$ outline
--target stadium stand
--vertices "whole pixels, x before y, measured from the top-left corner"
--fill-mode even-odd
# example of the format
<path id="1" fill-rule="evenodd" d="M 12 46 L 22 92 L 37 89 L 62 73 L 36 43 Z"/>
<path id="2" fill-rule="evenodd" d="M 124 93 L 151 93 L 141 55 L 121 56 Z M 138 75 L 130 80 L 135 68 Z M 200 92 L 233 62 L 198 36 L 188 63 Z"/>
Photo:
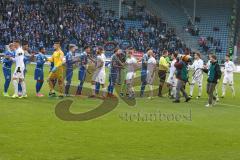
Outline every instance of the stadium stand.
<path id="1" fill-rule="evenodd" d="M 122 44 L 134 46 L 138 51 L 144 51 L 149 46 L 159 53 L 164 49 L 168 49 L 171 51 L 178 50 L 182 51 L 186 46 L 194 50 L 199 50 L 206 53 L 211 52 L 216 52 L 222 60 L 228 51 L 229 27 L 229 23 L 232 11 L 233 0 L 226 1 L 222 0 L 213 0 L 209 2 L 208 0 L 197 1 L 196 16 L 196 22 L 194 26 L 190 20 L 193 9 L 193 0 L 151 0 L 147 1 L 141 0 L 137 1 L 133 0 L 122 0 L 120 20 L 119 18 L 119 1 L 113 0 L 86 0 L 70 1 L 62 0 L 60 4 L 54 1 L 46 0 L 37 1 L 33 0 L 18 1 L 14 0 L 11 1 L 1 1 L 0 30 L 1 41 L 0 46 L 0 51 L 4 50 L 4 45 L 17 38 L 21 40 L 28 40 L 32 49 L 35 50 L 40 46 L 45 46 L 50 52 L 52 49 L 52 43 L 54 39 L 61 39 L 64 45 L 63 48 L 66 48 L 66 44 L 73 43 L 77 44 L 81 48 L 87 44 L 92 46 L 108 44 L 108 42 L 113 42 L 117 45 L 122 46 Z"/>
<path id="2" fill-rule="evenodd" d="M 195 50 L 199 50 L 206 53 L 211 52 L 216 52 L 220 59 L 223 59 L 228 50 L 229 23 L 232 11 L 233 0 L 226 1 L 222 0 L 213 0 L 209 1 L 207 0 L 197 1 L 196 8 L 196 26 L 189 25 L 189 19 L 192 18 L 193 12 L 193 0 L 167 0 L 169 1 L 161 0 L 151 0 L 146 3 L 142 0 L 142 3 L 146 4 L 147 9 L 152 10 L 156 14 L 161 15 L 161 18 L 168 23 L 168 25 L 176 29 L 177 35 L 185 42 L 187 46 Z M 189 27 L 194 27 L 194 30 L 198 30 L 196 35 L 190 34 L 191 28 Z M 207 43 L 207 46 L 200 45 L 199 42 L 204 40 L 204 43 Z"/>
<path id="3" fill-rule="evenodd" d="M 207 40 L 207 44 L 209 49 L 214 51 L 219 54 L 219 58 L 224 58 L 225 55 L 228 51 L 228 38 L 230 21 L 233 1 L 231 0 L 226 1 L 222 0 L 213 0 L 211 1 L 203 0 L 201 1 L 197 1 L 196 18 L 197 16 L 199 20 L 196 21 L 196 25 L 199 29 L 199 37 L 201 37 Z M 193 13 L 193 1 L 187 0 L 183 1 L 182 0 L 182 4 L 188 11 L 188 13 Z"/>
<path id="4" fill-rule="evenodd" d="M 131 8 L 137 8 L 138 14 L 133 15 L 133 17 L 129 17 L 126 7 L 129 11 L 129 5 L 128 3 L 124 4 L 126 13 L 121 19 L 117 19 L 114 10 L 117 11 L 117 7 L 116 1 L 104 1 L 90 2 L 81 0 L 77 3 L 74 1 L 62 1 L 62 3 L 58 3 L 54 1 L 46 0 L 39 1 L 29 0 L 27 1 L 2 1 L 0 5 L 1 9 L 1 20 L 0 29 L 1 45 L 3 46 L 15 39 L 25 40 L 29 41 L 31 47 L 34 51 L 40 46 L 45 46 L 50 52 L 51 50 L 54 39 L 60 39 L 64 45 L 71 43 L 75 43 L 81 48 L 86 44 L 94 46 L 106 44 L 108 42 L 113 42 L 120 46 L 123 42 L 135 47 L 138 51 L 145 51 L 146 48 L 150 46 L 158 53 L 163 49 L 176 50 L 184 48 L 184 46 L 179 38 L 177 38 L 174 30 L 166 30 L 166 24 L 162 23 L 161 19 L 147 12 L 142 8 L 133 3 L 129 4 L 134 6 Z M 137 21 L 128 20 L 135 17 L 142 19 Z M 67 46 L 63 46 L 64 50 Z M 103 5 L 107 3 L 108 5 Z"/>

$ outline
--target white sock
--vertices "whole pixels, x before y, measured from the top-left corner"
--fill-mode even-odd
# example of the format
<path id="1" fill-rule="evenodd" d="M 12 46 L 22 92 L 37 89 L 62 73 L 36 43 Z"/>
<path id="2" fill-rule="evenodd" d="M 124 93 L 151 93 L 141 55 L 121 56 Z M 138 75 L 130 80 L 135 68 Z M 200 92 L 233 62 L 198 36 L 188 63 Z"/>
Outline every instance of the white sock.
<path id="1" fill-rule="evenodd" d="M 102 93 L 104 97 L 106 96 L 107 88 L 105 87 L 106 88 L 102 88 L 102 92 L 104 93 Z"/>
<path id="2" fill-rule="evenodd" d="M 226 90 L 226 84 L 223 84 L 222 87 L 222 96 L 225 96 Z"/>
<path id="3" fill-rule="evenodd" d="M 92 95 L 96 95 L 95 94 L 96 85 L 94 85 L 96 84 L 92 85 Z"/>
<path id="4" fill-rule="evenodd" d="M 218 86 L 216 86 L 215 91 L 216 98 L 218 98 Z"/>
<path id="5" fill-rule="evenodd" d="M 230 85 L 231 91 L 232 91 L 232 95 L 235 96 L 235 90 L 233 85 Z"/>
<path id="6" fill-rule="evenodd" d="M 153 97 L 153 85 L 149 85 L 150 91 L 150 95 L 148 96 Z"/>
<path id="7" fill-rule="evenodd" d="M 131 88 L 133 95 L 135 91 L 133 85 Z"/>
<path id="8" fill-rule="evenodd" d="M 190 96 L 192 96 L 193 95 L 194 85 L 195 84 L 191 84 L 190 87 Z"/>
<path id="9" fill-rule="evenodd" d="M 198 96 L 201 97 L 202 93 L 202 86 L 199 86 L 198 91 Z"/>
<path id="10" fill-rule="evenodd" d="M 173 86 L 172 89 L 172 93 L 173 97 L 176 97 L 176 86 Z"/>
<path id="11" fill-rule="evenodd" d="M 20 82 L 22 88 L 22 92 L 23 96 L 26 95 L 26 85 L 24 81 Z"/>
<path id="12" fill-rule="evenodd" d="M 18 95 L 18 81 L 17 80 L 13 80 L 14 92 L 15 95 Z"/>

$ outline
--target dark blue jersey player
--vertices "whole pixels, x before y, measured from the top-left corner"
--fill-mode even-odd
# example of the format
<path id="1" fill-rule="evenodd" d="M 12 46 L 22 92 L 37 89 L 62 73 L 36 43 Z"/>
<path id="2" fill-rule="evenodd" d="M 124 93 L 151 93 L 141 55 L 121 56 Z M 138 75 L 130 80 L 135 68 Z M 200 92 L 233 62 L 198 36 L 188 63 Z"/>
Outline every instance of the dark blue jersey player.
<path id="1" fill-rule="evenodd" d="M 117 76 L 119 68 L 125 67 L 124 66 L 124 64 L 120 61 L 119 56 L 119 55 L 121 52 L 122 51 L 118 48 L 117 47 L 114 51 L 114 53 L 111 58 L 111 63 L 109 77 L 108 95 L 108 97 L 113 97 L 113 93 L 115 84 L 116 84 Z"/>
<path id="2" fill-rule="evenodd" d="M 39 93 L 41 89 L 44 82 L 44 68 L 43 70 L 44 65 L 45 61 L 46 63 L 47 57 L 45 56 L 46 50 L 44 47 L 40 47 L 39 49 L 39 53 L 35 56 L 36 60 L 36 66 L 34 76 L 35 81 L 36 79 L 36 96 L 39 97 L 43 97 L 44 95 L 40 93 Z"/>
<path id="3" fill-rule="evenodd" d="M 84 51 L 85 52 L 81 53 L 79 60 L 80 63 L 79 66 L 78 81 L 79 79 L 80 83 L 78 86 L 77 90 L 76 95 L 80 95 L 82 94 L 82 90 L 83 86 L 86 76 L 87 70 L 88 60 L 88 56 L 89 54 L 90 56 L 91 50 L 90 46 L 86 46 L 85 48 L 84 46 Z"/>
<path id="4" fill-rule="evenodd" d="M 140 96 L 142 97 L 144 94 L 145 87 L 147 83 L 146 79 L 147 77 L 147 70 L 148 56 L 148 51 L 147 49 L 147 53 L 144 54 L 142 58 L 142 62 L 141 77 L 141 89 Z"/>
<path id="5" fill-rule="evenodd" d="M 65 93 L 66 96 L 69 96 L 69 91 L 73 75 L 73 66 L 75 62 L 74 58 L 74 54 L 77 48 L 77 46 L 73 44 L 70 44 L 69 46 L 69 50 L 66 55 L 66 78 Z"/>
<path id="6" fill-rule="evenodd" d="M 4 52 L 3 67 L 3 72 L 5 80 L 4 87 L 4 89 L 3 96 L 8 97 L 9 97 L 8 90 L 11 80 L 11 68 L 13 63 L 13 59 L 11 58 L 13 58 L 15 53 L 14 54 L 15 49 L 14 44 L 10 43 L 12 44 L 9 44 L 9 50 L 8 50 Z"/>

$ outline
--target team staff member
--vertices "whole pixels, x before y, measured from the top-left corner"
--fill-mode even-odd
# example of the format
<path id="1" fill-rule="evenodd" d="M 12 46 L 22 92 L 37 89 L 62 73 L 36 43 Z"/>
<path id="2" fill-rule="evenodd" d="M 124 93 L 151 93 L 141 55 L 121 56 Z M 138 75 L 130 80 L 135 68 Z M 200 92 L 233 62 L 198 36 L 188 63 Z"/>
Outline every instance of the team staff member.
<path id="1" fill-rule="evenodd" d="M 220 78 L 221 78 L 221 74 L 222 74 L 221 72 L 220 65 L 218 64 L 216 55 L 210 55 L 210 65 L 208 70 L 208 66 L 204 66 L 203 72 L 208 73 L 208 79 L 207 88 L 208 98 L 209 96 L 208 101 L 208 105 L 207 103 L 206 107 L 212 107 L 214 104 L 216 100 L 216 97 L 214 96 L 214 92 L 217 84 Z"/>
<path id="2" fill-rule="evenodd" d="M 169 64 L 167 60 L 168 54 L 169 54 L 167 50 L 164 50 L 162 55 L 159 61 L 159 69 L 158 73 L 160 81 L 159 88 L 158 96 L 161 97 L 162 97 L 162 89 L 164 85 L 166 78 L 167 72 L 169 68 Z"/>
<path id="3" fill-rule="evenodd" d="M 63 65 L 64 59 L 64 54 L 62 50 L 61 49 L 60 42 L 55 42 L 53 48 L 54 46 L 54 50 L 55 50 L 52 55 L 48 60 L 49 62 L 53 62 L 53 66 L 54 65 L 51 71 L 50 72 L 48 81 L 50 90 L 49 95 L 51 97 L 55 96 L 54 88 L 55 80 L 57 80 L 58 84 L 59 93 L 59 97 L 62 98 L 63 96 L 63 84 L 64 86 L 63 80 L 64 82 L 63 75 L 64 69 Z"/>
<path id="4" fill-rule="evenodd" d="M 177 84 L 176 89 L 176 96 L 175 101 L 172 102 L 176 103 L 180 103 L 180 93 L 181 91 L 186 100 L 184 101 L 187 102 L 191 99 L 187 94 L 185 90 L 185 86 L 188 81 L 188 72 L 187 67 L 190 57 L 189 55 L 186 55 L 182 57 L 182 60 L 178 61 L 175 63 L 176 71 Z"/>

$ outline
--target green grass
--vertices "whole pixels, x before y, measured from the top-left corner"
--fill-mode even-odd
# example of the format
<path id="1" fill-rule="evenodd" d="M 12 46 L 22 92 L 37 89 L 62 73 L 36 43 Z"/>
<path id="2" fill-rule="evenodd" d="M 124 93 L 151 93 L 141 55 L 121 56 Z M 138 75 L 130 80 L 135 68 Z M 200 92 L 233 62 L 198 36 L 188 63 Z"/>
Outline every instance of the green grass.
<path id="1" fill-rule="evenodd" d="M 193 100 L 189 103 L 174 104 L 167 98 L 156 98 L 152 100 L 142 99 L 137 99 L 137 103 L 135 107 L 128 106 L 124 101 L 120 100 L 118 106 L 111 112 L 101 117 L 88 121 L 63 121 L 57 118 L 55 114 L 55 105 L 60 101 L 57 99 L 49 99 L 48 97 L 38 98 L 35 97 L 35 83 L 33 80 L 33 66 L 29 65 L 26 80 L 29 99 L 13 99 L 0 97 L 0 160 L 104 160 L 108 159 L 117 160 L 218 160 L 238 160 L 240 156 L 240 109 L 239 100 L 240 96 L 239 87 L 239 83 L 235 85 L 237 94 L 234 99 L 228 91 L 227 97 L 220 102 L 215 108 L 204 108 L 207 98 L 205 93 L 201 100 Z M 125 121 L 119 117 L 126 112 L 130 114 L 145 113 L 152 113 L 160 111 L 163 113 L 188 114 L 191 109 L 192 116 L 191 121 L 187 120 L 179 121 L 170 121 L 166 120 L 160 121 Z M 94 109 L 102 100 L 73 98 L 74 103 L 71 107 L 71 111 L 75 113 L 85 112 Z M 45 84 L 42 91 L 46 96 L 49 87 Z M 240 75 L 236 74 L 235 82 L 239 82 Z M 1 91 L 3 88 L 3 78 L 1 73 Z M 10 91 L 11 95 L 13 90 L 11 83 Z M 73 82 L 77 84 L 76 75 Z M 48 68 L 45 69 L 47 74 Z"/>

